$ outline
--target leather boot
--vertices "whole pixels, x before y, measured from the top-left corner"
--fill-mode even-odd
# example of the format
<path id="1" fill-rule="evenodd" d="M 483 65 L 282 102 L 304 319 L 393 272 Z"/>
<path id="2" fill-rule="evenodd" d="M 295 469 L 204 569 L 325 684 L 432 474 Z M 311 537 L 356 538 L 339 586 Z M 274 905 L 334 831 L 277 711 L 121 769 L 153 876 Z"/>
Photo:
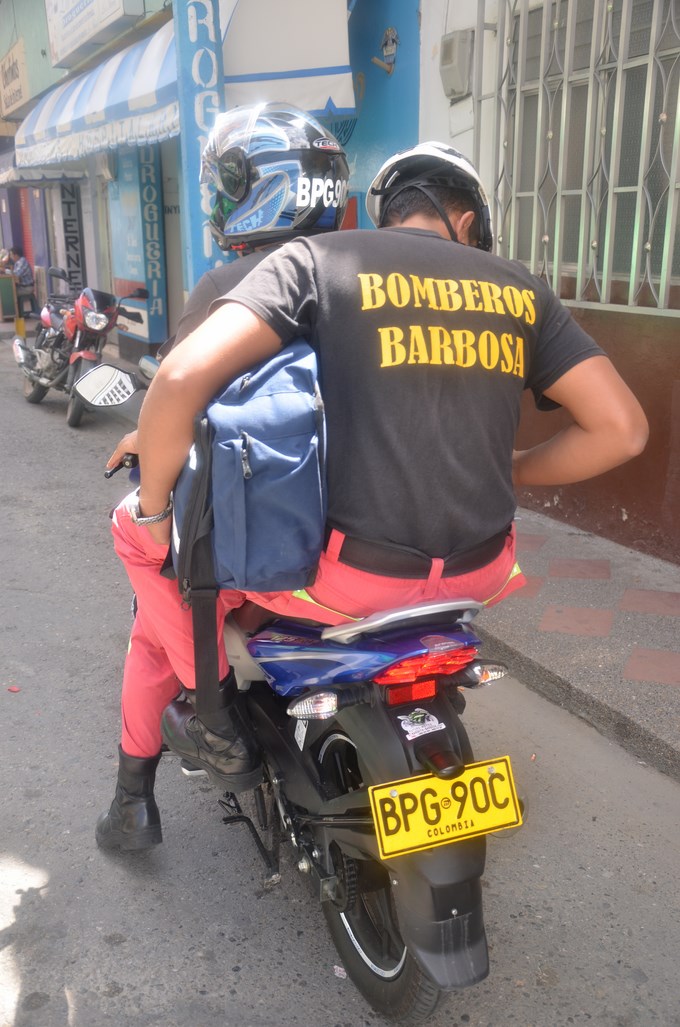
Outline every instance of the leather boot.
<path id="1" fill-rule="evenodd" d="M 187 701 L 173 701 L 164 711 L 161 723 L 161 735 L 171 751 L 206 771 L 212 783 L 225 791 L 240 792 L 254 788 L 262 781 L 262 768 L 257 743 L 244 717 L 233 671 L 220 683 L 220 691 L 207 708 L 205 702 L 200 707 L 200 720 L 192 703 Z"/>
<path id="2" fill-rule="evenodd" d="M 162 835 L 159 811 L 153 793 L 156 769 L 161 755 L 149 758 L 140 758 L 127 755 L 119 745 L 119 764 L 116 791 L 109 811 L 98 818 L 95 832 L 97 844 L 106 849 L 138 850 L 147 848 L 162 842 Z"/>

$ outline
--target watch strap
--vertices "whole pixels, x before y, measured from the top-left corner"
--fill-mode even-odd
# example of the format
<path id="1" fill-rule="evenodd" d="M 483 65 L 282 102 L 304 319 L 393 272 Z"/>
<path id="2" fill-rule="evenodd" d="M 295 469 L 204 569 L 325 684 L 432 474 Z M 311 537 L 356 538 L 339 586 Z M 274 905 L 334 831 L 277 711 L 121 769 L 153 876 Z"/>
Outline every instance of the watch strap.
<path id="1" fill-rule="evenodd" d="M 146 525 L 160 523 L 172 515 L 173 505 L 172 497 L 170 498 L 165 509 L 158 513 L 150 516 L 144 516 L 140 515 L 139 500 L 138 495 L 135 503 L 131 508 L 130 512 L 133 523 L 140 525 Z"/>

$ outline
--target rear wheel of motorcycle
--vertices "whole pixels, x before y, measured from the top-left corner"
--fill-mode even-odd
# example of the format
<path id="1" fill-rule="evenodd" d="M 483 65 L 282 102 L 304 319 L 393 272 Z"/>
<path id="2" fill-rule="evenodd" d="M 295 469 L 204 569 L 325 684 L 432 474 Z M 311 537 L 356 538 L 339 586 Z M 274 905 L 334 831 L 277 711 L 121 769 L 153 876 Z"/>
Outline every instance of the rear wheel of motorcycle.
<path id="1" fill-rule="evenodd" d="M 360 890 L 349 908 L 342 911 L 330 902 L 324 902 L 323 909 L 329 931 L 346 970 L 353 983 L 374 1009 L 387 1019 L 403 1023 L 421 1023 L 432 1015 L 441 995 L 440 989 L 425 974 L 407 950 L 400 934 L 388 874 L 383 870 L 384 878 L 383 884 L 370 891 Z M 371 871 L 375 874 L 376 867 L 372 866 Z"/>
<path id="2" fill-rule="evenodd" d="M 35 404 L 40 403 L 47 393 L 49 389 L 34 382 L 26 376 L 24 376 L 23 389 L 23 395 L 29 403 Z"/>
<path id="3" fill-rule="evenodd" d="M 350 978 L 372 1007 L 384 1017 L 403 1023 L 420 1023 L 433 1014 L 441 995 L 440 989 L 422 970 L 410 954 L 400 935 L 389 876 L 385 868 L 377 862 L 348 860 L 336 849 L 333 859 L 340 886 L 337 902 L 323 902 L 323 909 L 330 934 Z M 361 773 L 354 744 L 348 736 L 334 731 L 324 741 L 319 750 L 318 758 L 326 784 L 339 794 L 351 792 L 362 787 Z"/>

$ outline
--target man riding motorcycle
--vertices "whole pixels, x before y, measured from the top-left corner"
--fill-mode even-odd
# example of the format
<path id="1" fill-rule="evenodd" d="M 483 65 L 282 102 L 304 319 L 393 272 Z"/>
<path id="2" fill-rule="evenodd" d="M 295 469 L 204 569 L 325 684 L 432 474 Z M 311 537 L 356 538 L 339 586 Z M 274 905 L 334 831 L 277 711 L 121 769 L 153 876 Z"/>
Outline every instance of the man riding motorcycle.
<path id="1" fill-rule="evenodd" d="M 311 235 L 340 228 L 346 207 L 348 171 L 345 155 L 336 140 L 309 114 L 289 104 L 272 103 L 241 107 L 219 116 L 203 152 L 201 180 L 216 189 L 209 225 L 219 247 L 241 257 L 204 274 L 189 297 L 173 340 L 160 349 L 163 357 L 206 319 L 211 302 L 230 290 L 275 247 L 299 235 Z M 149 606 L 172 606 L 179 595 L 176 582 L 160 577 L 155 566 L 153 573 L 158 594 L 150 603 L 142 588 L 125 664 L 121 702 L 122 725 L 116 793 L 109 811 L 99 817 L 96 829 L 97 844 L 105 848 L 139 849 L 162 841 L 159 813 L 152 794 L 161 747 L 160 722 L 162 711 L 178 692 L 178 680 L 193 685 L 193 658 L 189 667 L 181 662 L 177 640 L 190 625 L 185 616 L 162 637 L 157 636 Z M 164 560 L 168 546 L 154 548 L 146 528 L 131 523 L 127 500 L 116 511 L 113 522 L 114 547 L 126 564 L 133 587 L 137 591 L 136 564 L 152 555 Z M 304 183 L 314 177 L 332 177 L 343 184 L 342 201 L 330 209 L 319 196 L 297 199 Z M 137 452 L 137 431 L 124 435 L 106 465 L 115 467 L 126 453 Z M 251 185 L 246 191 L 238 184 L 237 175 L 247 176 Z M 227 674 L 226 660 L 221 661 L 221 673 Z M 135 544 L 141 540 L 140 552 L 135 553 Z"/>

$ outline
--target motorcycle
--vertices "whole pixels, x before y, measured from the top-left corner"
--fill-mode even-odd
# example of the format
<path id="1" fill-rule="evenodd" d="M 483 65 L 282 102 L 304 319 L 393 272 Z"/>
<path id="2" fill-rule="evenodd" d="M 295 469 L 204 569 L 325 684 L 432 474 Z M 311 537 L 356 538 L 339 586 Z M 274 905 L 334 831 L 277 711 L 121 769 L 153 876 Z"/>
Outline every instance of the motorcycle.
<path id="1" fill-rule="evenodd" d="M 236 676 L 244 709 L 262 750 L 263 780 L 253 791 L 249 816 L 236 796 L 227 792 L 219 801 L 225 825 L 245 824 L 266 867 L 265 888 L 281 881 L 280 844 L 289 841 L 298 870 L 313 879 L 331 937 L 349 977 L 379 1015 L 404 1024 L 428 1020 L 443 993 L 479 983 L 490 971 L 480 889 L 488 834 L 521 826 L 522 812 L 507 755 L 476 761 L 462 721 L 466 692 L 503 677 L 508 668 L 479 656 L 480 641 L 470 626 L 483 606 L 463 598 L 385 611 L 335 627 L 285 619 L 248 604 L 228 617 L 224 630 L 227 653 Z M 102 365 L 77 383 L 87 403 L 111 405 L 120 384 L 114 369 Z M 134 376 L 128 376 L 122 392 L 134 386 Z M 197 770 L 189 765 L 181 768 L 190 775 Z"/>
<path id="2" fill-rule="evenodd" d="M 102 353 L 108 337 L 121 316 L 130 322 L 143 323 L 141 312 L 122 308 L 121 303 L 127 299 L 148 299 L 148 290 L 139 288 L 118 299 L 111 294 L 86 287 L 77 295 L 68 297 L 52 296 L 42 309 L 36 339 L 32 346 L 18 336 L 13 341 L 14 356 L 24 375 L 24 395 L 29 403 L 40 403 L 51 387 L 68 394 L 67 423 L 72 427 L 79 426 L 86 408 L 73 386 L 83 374 L 101 361 Z M 68 282 L 68 276 L 62 268 L 50 267 L 47 273 L 52 277 Z"/>

